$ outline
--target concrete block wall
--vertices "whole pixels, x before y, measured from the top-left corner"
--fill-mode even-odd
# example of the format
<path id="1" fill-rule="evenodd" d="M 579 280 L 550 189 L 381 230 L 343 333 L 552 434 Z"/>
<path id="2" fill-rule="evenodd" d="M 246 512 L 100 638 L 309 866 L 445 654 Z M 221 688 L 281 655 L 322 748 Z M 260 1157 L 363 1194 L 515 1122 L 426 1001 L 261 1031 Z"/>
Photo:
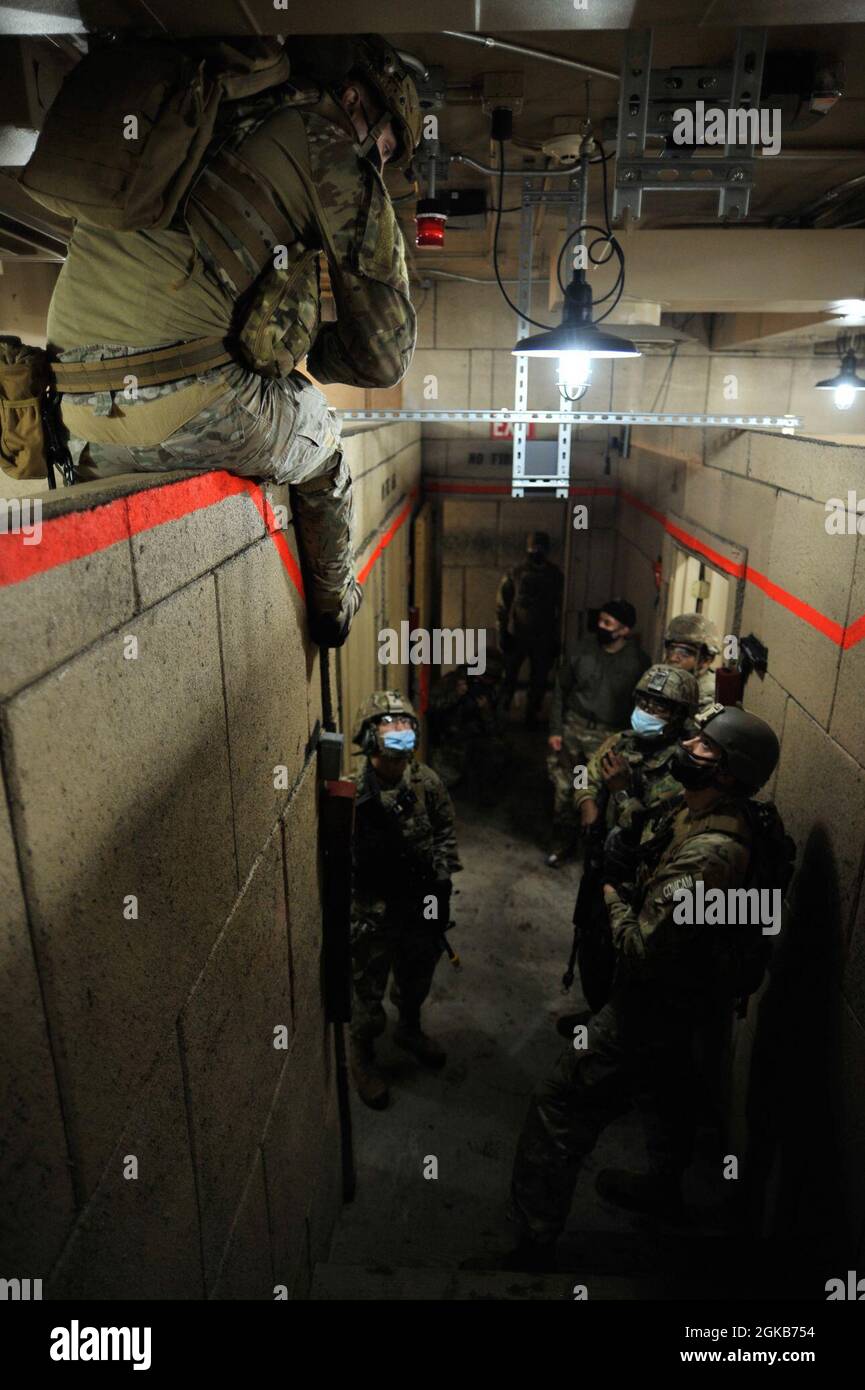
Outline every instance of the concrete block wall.
<path id="1" fill-rule="evenodd" d="M 739 583 L 741 614 L 732 631 L 757 634 L 769 648 L 769 673 L 763 682 L 751 677 L 744 704 L 771 723 L 781 739 L 781 763 L 770 787 L 799 852 L 787 923 L 775 948 L 770 979 L 736 1031 L 731 1082 L 730 1135 L 751 1153 L 757 1218 L 766 1231 L 830 1244 L 853 1267 L 865 1258 L 865 1133 L 861 1103 L 865 1062 L 865 895 L 862 890 L 865 837 L 865 738 L 861 710 L 865 647 L 861 639 L 865 609 L 865 541 L 859 536 L 826 533 L 826 500 L 863 488 L 865 449 L 753 431 L 728 435 L 658 430 L 635 431 L 631 457 L 620 464 L 622 490 L 665 516 L 674 511 L 687 527 L 706 528 L 723 544 L 744 548 L 749 578 Z M 617 586 L 631 595 L 659 650 L 665 604 L 653 609 L 652 560 L 663 551 L 667 568 L 673 542 L 657 521 L 623 498 L 619 502 L 615 567 Z"/>
<path id="2" fill-rule="evenodd" d="M 4 658 L 1 690 L 0 878 L 3 1138 L 0 1144 L 3 1274 L 42 1279 L 46 1298 L 273 1298 L 276 1284 L 303 1298 L 316 1260 L 324 1257 L 340 1200 L 339 1143 L 332 1032 L 325 1023 L 320 978 L 321 935 L 315 743 L 322 713 L 318 650 L 307 641 L 293 533 L 280 534 L 258 488 L 232 484 L 227 475 L 130 475 L 61 492 L 44 503 L 42 542 L 28 553 L 33 573 L 22 578 L 20 537 L 0 536 L 0 637 Z M 383 528 L 416 487 L 421 462 L 415 426 L 357 435 L 346 444 L 356 475 L 358 564 L 375 553 Z M 343 690 L 360 691 L 380 682 L 371 635 L 376 620 L 407 617 L 408 522 L 369 569 L 364 623 L 341 658 Z M 288 489 L 266 488 L 268 503 L 288 507 Z M 278 1028 L 286 1029 L 287 1050 L 273 1047 Z"/>
<path id="3" fill-rule="evenodd" d="M 379 633 L 388 627 L 399 632 L 399 624 L 409 618 L 411 525 L 413 516 L 420 504 L 421 478 L 421 431 L 419 423 L 402 422 L 348 434 L 343 442 L 354 480 L 356 569 L 364 590 L 364 599 L 345 646 L 339 650 L 336 690 L 341 718 L 340 725 L 347 732 L 345 769 L 352 770 L 358 765 L 351 743 L 354 716 L 361 703 L 372 690 L 394 687 L 411 696 L 420 668 L 403 664 L 390 665 L 379 662 Z"/>

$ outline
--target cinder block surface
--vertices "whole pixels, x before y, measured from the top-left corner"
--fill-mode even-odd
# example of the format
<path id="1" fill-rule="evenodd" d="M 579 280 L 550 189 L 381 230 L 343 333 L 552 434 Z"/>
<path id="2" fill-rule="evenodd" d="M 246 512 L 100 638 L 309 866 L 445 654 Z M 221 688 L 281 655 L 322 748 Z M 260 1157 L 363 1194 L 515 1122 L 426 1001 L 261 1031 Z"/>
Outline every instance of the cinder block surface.
<path id="1" fill-rule="evenodd" d="M 51 670 L 130 618 L 135 607 L 130 545 L 127 537 L 105 549 L 69 562 L 4 588 L 0 605 L 0 648 L 4 655 L 0 671 L 0 699 L 5 698 Z M 0 542 L 4 547 L 22 545 L 22 536 L 1 536 Z M 43 522 L 43 541 L 49 522 Z"/>
<path id="2" fill-rule="evenodd" d="M 466 404 L 472 409 L 490 409 L 493 405 L 493 373 L 492 366 L 493 352 L 488 349 L 476 349 L 469 352 L 469 374 L 467 386 Z"/>
<path id="3" fill-rule="evenodd" d="M 498 545 L 498 504 L 494 501 L 457 498 L 447 498 L 444 504 L 442 535 L 443 563 L 447 565 L 458 564 L 484 566 L 495 565 Z"/>
<path id="4" fill-rule="evenodd" d="M 831 734 L 861 765 L 865 766 L 865 721 L 862 716 L 862 693 L 865 686 L 865 640 L 859 640 L 856 644 L 841 652 L 831 726 Z M 865 614 L 865 545 L 861 541 L 858 547 L 847 622 L 852 625 Z M 853 542 L 851 538 L 838 538 L 838 543 L 843 545 L 845 539 Z"/>
<path id="5" fill-rule="evenodd" d="M 216 575 L 229 736 L 231 775 L 240 876 L 244 877 L 267 838 L 301 769 L 308 736 L 308 716 L 305 686 L 306 660 L 302 635 L 303 615 L 297 592 L 268 537 L 221 567 Z M 287 789 L 274 784 L 277 767 L 287 768 Z"/>
<path id="6" fill-rule="evenodd" d="M 787 691 L 769 672 L 762 681 L 753 673 L 745 687 L 744 707 L 770 724 L 780 741 L 783 737 L 786 714 L 789 697 Z M 777 769 L 763 791 L 767 795 L 773 795 L 778 773 Z"/>
<path id="7" fill-rule="evenodd" d="M 288 903 L 288 914 L 293 1003 L 298 1028 L 304 1018 L 313 1019 L 319 1016 L 322 1007 L 321 970 L 322 928 L 316 769 L 315 764 L 310 764 L 283 817 L 284 852 Z M 349 764 L 353 770 L 357 765 L 357 759 L 352 759 Z"/>
<path id="8" fill-rule="evenodd" d="M 788 832 L 796 841 L 800 858 L 809 835 L 816 826 L 828 836 L 833 854 L 843 930 L 848 925 L 858 890 L 862 844 L 865 837 L 865 773 L 795 701 L 789 701 L 775 795 Z M 834 890 L 835 884 L 827 884 L 827 899 Z"/>
<path id="9" fill-rule="evenodd" d="M 74 1217 L 74 1202 L 66 1143 L 24 903 L 20 885 L 3 784 L 0 776 L 0 968 L 3 984 L 0 994 L 0 1035 L 4 1040 L 0 1065 L 0 1113 L 4 1116 L 0 1136 L 0 1189 L 2 1205 L 0 1259 L 9 1276 L 46 1278 Z"/>
<path id="10" fill-rule="evenodd" d="M 262 1158 L 258 1153 L 232 1230 L 222 1267 L 211 1297 L 220 1300 L 273 1300 L 274 1277 L 271 1257 L 266 1194 Z"/>
<path id="11" fill-rule="evenodd" d="M 138 659 L 125 660 L 122 636 L 111 636 L 10 701 L 3 712 L 14 823 L 24 854 L 23 866 L 73 1155 L 86 1191 L 97 1183 L 130 1102 L 230 909 L 237 887 L 214 586 L 208 578 L 139 616 L 129 628 L 138 638 Z M 124 918 L 124 900 L 131 894 L 138 898 L 138 920 Z"/>
<path id="12" fill-rule="evenodd" d="M 436 349 L 473 348 L 510 348 L 516 340 L 515 317 L 496 286 L 443 281 L 436 285 Z"/>
<path id="13" fill-rule="evenodd" d="M 296 1289 L 303 1298 L 311 1276 L 311 1269 L 307 1220 L 311 1198 L 321 1177 L 326 1152 L 337 1143 L 334 1135 L 323 1127 L 328 1107 L 328 1059 L 333 1045 L 330 1028 L 314 1018 L 297 1035 L 280 1083 L 263 1142 L 264 1166 L 270 1219 L 275 1283 L 287 1284 L 290 1293 Z"/>
<path id="14" fill-rule="evenodd" d="M 473 629 L 488 628 L 488 644 L 494 642 L 496 634 L 496 615 L 495 606 L 496 594 L 501 575 L 498 568 L 483 568 L 471 567 L 466 570 L 466 627 Z"/>
<path id="15" fill-rule="evenodd" d="M 464 626 L 464 598 L 465 570 L 462 565 L 443 565 L 441 572 L 441 626 L 446 627 Z"/>
<path id="16" fill-rule="evenodd" d="M 793 360 L 789 358 L 771 358 L 764 355 L 738 356 L 720 354 L 709 358 L 709 371 L 706 412 L 717 414 L 786 414 L 790 408 Z"/>
<path id="17" fill-rule="evenodd" d="M 855 538 L 827 536 L 822 508 L 812 501 L 781 494 L 777 498 L 771 553 L 766 571 L 770 580 L 832 620 L 843 624 L 846 616 L 855 554 Z M 828 726 L 840 655 L 838 645 L 777 602 L 768 602 L 765 608 L 761 637 L 769 647 L 774 677 L 821 723 Z"/>
<path id="18" fill-rule="evenodd" d="M 136 580 L 141 607 L 148 607 L 184 585 L 213 569 L 223 561 L 264 535 L 264 521 L 251 496 L 244 494 L 227 498 L 213 505 L 201 507 L 176 520 L 160 524 L 132 535 L 131 544 Z"/>
<path id="19" fill-rule="evenodd" d="M 201 1215 L 205 1273 L 208 1284 L 213 1283 L 286 1057 L 286 1050 L 274 1048 L 274 1027 L 286 1025 L 290 1040 L 292 1023 L 284 889 L 280 835 L 276 832 L 270 840 L 190 996 L 180 1018 L 180 1035 L 185 1061 Z"/>
<path id="20" fill-rule="evenodd" d="M 133 1099 L 127 1123 L 90 1202 L 71 1237 L 46 1292 L 53 1299 L 87 1300 L 200 1299 L 204 1296 L 200 1255 L 197 1207 L 176 1035 L 173 1029 L 166 1037 L 145 1086 Z M 138 1178 L 125 1177 L 130 1155 L 138 1160 Z"/>
<path id="21" fill-rule="evenodd" d="M 751 442 L 763 438 L 749 431 L 741 430 L 706 429 L 704 436 L 704 453 L 703 460 L 706 466 L 713 467 L 745 476 L 748 470 L 748 461 Z"/>
<path id="22" fill-rule="evenodd" d="M 430 409 L 451 410 L 465 408 L 468 401 L 470 352 L 466 349 L 445 351 L 416 350 L 411 366 L 403 380 L 403 408 L 415 410 Z"/>
<path id="23" fill-rule="evenodd" d="M 779 488 L 812 498 L 824 506 L 829 498 L 838 498 L 846 505 L 848 489 L 859 489 L 865 468 L 865 449 L 858 447 L 847 448 L 806 438 L 751 432 L 749 475 Z"/>

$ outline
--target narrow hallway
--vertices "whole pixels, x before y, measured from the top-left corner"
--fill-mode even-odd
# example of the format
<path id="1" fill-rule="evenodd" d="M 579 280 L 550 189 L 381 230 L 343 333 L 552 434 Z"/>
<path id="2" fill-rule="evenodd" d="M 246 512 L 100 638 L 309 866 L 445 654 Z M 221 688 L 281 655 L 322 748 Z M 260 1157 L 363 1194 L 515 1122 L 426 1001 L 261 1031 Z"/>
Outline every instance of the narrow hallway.
<path id="1" fill-rule="evenodd" d="M 441 1074 L 425 1071 L 392 1044 L 393 1004 L 386 1004 L 390 1025 L 376 1052 L 391 1089 L 391 1105 L 385 1112 L 370 1111 L 352 1094 L 352 1120 L 357 1179 L 356 1199 L 341 1209 L 328 1262 L 317 1267 L 312 1299 L 373 1299 L 572 1298 L 576 1281 L 587 1283 L 589 1297 L 619 1299 L 698 1294 L 692 1265 L 697 1267 L 703 1297 L 723 1295 L 724 1275 L 717 1258 L 726 1243 L 719 1225 L 717 1142 L 708 1127 L 685 1185 L 693 1223 L 686 1231 L 603 1204 L 594 1191 L 596 1173 L 607 1165 L 644 1166 L 646 1149 L 636 1108 L 610 1124 L 581 1172 L 563 1247 L 562 1275 L 460 1272 L 462 1259 L 499 1250 L 509 1243 L 508 1191 L 515 1146 L 532 1087 L 552 1066 L 558 1048 L 567 1046 L 554 1029 L 557 1016 L 586 1007 L 577 980 L 567 996 L 559 985 L 570 945 L 571 917 L 581 870 L 573 861 L 553 872 L 543 862 L 550 820 L 544 760 L 545 736 L 510 725 L 510 777 L 487 809 L 456 799 L 462 872 L 457 876 L 451 942 L 463 961 L 459 973 L 441 960 L 424 1014 L 424 1026 L 448 1049 L 448 1064 Z M 423 1177 L 430 1157 L 438 1160 L 438 1178 Z M 716 1259 L 704 1260 L 708 1240 Z"/>

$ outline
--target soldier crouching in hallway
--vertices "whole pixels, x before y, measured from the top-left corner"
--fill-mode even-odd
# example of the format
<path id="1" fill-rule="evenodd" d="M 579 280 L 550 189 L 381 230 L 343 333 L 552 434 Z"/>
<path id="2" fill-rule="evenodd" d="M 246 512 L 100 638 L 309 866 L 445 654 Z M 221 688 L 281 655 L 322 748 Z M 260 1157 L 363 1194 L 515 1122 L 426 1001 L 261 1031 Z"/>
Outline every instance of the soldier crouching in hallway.
<path id="1" fill-rule="evenodd" d="M 693 1063 L 693 1039 L 710 1001 L 738 998 L 742 933 L 753 932 L 750 942 L 761 942 L 759 926 L 677 925 L 674 916 L 674 890 L 703 881 L 706 889 L 732 890 L 745 884 L 757 850 L 746 801 L 768 781 L 778 761 L 779 742 L 767 723 L 740 708 L 715 705 L 696 719 L 699 732 L 681 744 L 672 768 L 683 787 L 682 803 L 674 802 L 665 822 L 664 848 L 644 868 L 631 903 L 625 903 L 611 883 L 602 888 L 618 963 L 611 1001 L 590 1021 L 583 1048 L 569 1047 L 533 1096 L 515 1156 L 511 1193 L 520 1242 L 516 1249 L 485 1265 L 509 1269 L 554 1269 L 556 1241 L 565 1227 L 579 1170 L 606 1124 L 616 1117 L 636 1088 L 650 1092 L 655 1103 L 649 1146 L 650 1173 L 603 1169 L 596 1179 L 599 1194 L 623 1207 L 676 1215 L 681 1209 L 681 1179 L 692 1158 L 697 1097 Z M 474 1258 L 465 1267 L 480 1267 Z"/>
<path id="2" fill-rule="evenodd" d="M 421 1030 L 420 1017 L 443 946 L 441 936 L 448 924 L 452 874 L 462 868 L 457 852 L 453 806 L 438 775 L 412 757 L 418 722 L 412 705 L 397 690 L 377 691 L 362 704 L 355 721 L 354 741 L 365 756 L 363 765 L 353 776 L 357 789 L 353 854 L 352 951 L 353 967 L 352 1044 L 351 1071 L 360 1099 L 371 1108 L 384 1109 L 390 1100 L 387 1086 L 375 1064 L 374 1040 L 386 1030 L 386 1017 L 382 1003 L 391 970 L 393 975 L 390 997 L 400 1013 L 393 1041 L 428 1067 L 441 1068 L 447 1056 L 438 1043 Z M 437 917 L 429 919 L 430 899 L 436 899 Z"/>
<path id="3" fill-rule="evenodd" d="M 466 667 L 458 667 L 435 684 L 430 693 L 428 717 L 432 742 L 429 762 L 449 792 L 459 791 L 474 798 L 483 806 L 494 805 L 506 772 L 508 753 L 500 710 L 501 656 L 494 650 L 487 654 L 486 671 L 481 675 L 472 675 Z"/>
<path id="4" fill-rule="evenodd" d="M 547 769 L 554 788 L 553 839 L 546 863 L 555 869 L 573 853 L 579 837 L 580 819 L 574 799 L 574 766 L 585 765 L 606 739 L 624 727 L 631 713 L 633 687 L 651 661 L 631 636 L 637 612 L 625 598 L 615 598 L 604 604 L 599 611 L 596 632 L 579 640 L 571 651 L 563 654 L 557 671 L 550 717 Z"/>

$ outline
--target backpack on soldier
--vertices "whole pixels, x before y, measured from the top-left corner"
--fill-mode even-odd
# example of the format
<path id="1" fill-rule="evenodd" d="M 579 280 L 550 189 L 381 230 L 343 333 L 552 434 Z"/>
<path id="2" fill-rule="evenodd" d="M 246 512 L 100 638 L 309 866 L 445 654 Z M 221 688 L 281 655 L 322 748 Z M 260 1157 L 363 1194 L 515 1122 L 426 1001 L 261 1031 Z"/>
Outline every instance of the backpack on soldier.
<path id="1" fill-rule="evenodd" d="M 742 887 L 746 890 L 780 890 L 783 904 L 793 874 L 796 852 L 795 843 L 785 831 L 782 819 L 773 801 L 751 798 L 740 801 L 749 830 L 750 851 L 748 871 Z M 713 929 L 717 981 L 725 994 L 736 1000 L 738 1015 L 743 1017 L 748 997 L 760 987 L 770 960 L 773 936 L 763 934 L 759 924 L 730 925 L 724 931 Z M 649 876 L 674 838 L 674 822 L 684 803 L 680 796 L 651 812 L 648 821 L 657 827 L 654 834 L 635 851 Z M 713 831 L 720 831 L 741 842 L 740 823 L 726 811 L 700 819 L 692 834 L 678 841 L 680 846 L 689 839 Z"/>
<path id="2" fill-rule="evenodd" d="M 771 891 L 779 889 L 783 906 L 793 873 L 796 853 L 795 843 L 785 831 L 782 819 L 773 801 L 750 799 L 744 804 L 752 835 L 751 854 L 745 888 Z M 739 1014 L 743 1017 L 748 997 L 760 987 L 770 960 L 773 937 L 754 927 L 744 930 L 739 926 L 732 928 L 728 942 L 727 960 L 731 989 L 737 1001 Z"/>
<path id="3" fill-rule="evenodd" d="M 101 229 L 127 232 L 168 228 L 211 142 L 222 103 L 251 97 L 289 81 L 289 57 L 275 38 L 221 40 L 155 39 L 128 41 L 96 47 L 69 72 L 46 117 L 34 153 L 18 179 L 29 195 L 53 212 Z"/>

